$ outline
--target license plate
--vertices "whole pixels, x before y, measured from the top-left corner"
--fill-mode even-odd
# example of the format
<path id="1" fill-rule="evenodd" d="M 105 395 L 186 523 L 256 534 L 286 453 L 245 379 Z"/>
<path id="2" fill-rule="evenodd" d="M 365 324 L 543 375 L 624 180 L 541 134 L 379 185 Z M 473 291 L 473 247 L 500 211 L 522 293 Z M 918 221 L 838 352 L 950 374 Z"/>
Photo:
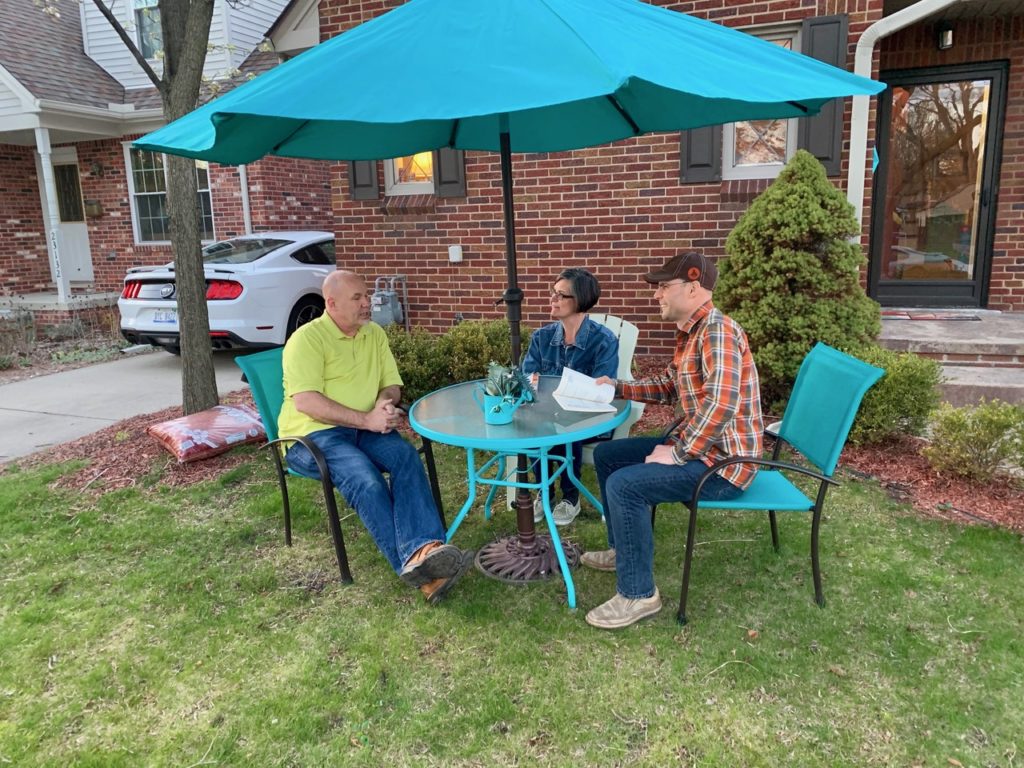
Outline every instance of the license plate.
<path id="1" fill-rule="evenodd" d="M 173 324 L 177 322 L 176 314 L 176 310 L 158 310 L 154 312 L 153 321 L 155 323 L 168 323 Z"/>

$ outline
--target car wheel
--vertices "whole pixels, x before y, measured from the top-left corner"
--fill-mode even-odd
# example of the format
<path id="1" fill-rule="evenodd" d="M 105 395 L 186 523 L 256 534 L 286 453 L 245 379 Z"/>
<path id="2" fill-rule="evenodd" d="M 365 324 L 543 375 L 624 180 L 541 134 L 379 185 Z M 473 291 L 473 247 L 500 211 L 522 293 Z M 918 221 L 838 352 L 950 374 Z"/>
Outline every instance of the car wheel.
<path id="1" fill-rule="evenodd" d="M 324 311 L 324 304 L 322 299 L 313 297 L 305 297 L 298 302 L 292 310 L 288 322 L 286 330 L 286 338 L 291 336 L 297 328 L 321 316 Z"/>
<path id="2" fill-rule="evenodd" d="M 176 345 L 164 345 L 163 348 L 166 352 L 176 356 L 181 356 L 181 350 L 180 346 Z"/>

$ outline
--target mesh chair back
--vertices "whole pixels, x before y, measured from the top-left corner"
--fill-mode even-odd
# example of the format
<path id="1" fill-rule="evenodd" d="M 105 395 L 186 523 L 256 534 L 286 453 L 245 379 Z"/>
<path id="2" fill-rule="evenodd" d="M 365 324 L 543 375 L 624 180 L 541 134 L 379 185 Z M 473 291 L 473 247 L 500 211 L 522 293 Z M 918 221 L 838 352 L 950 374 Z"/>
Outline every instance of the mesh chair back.
<path id="1" fill-rule="evenodd" d="M 284 399 L 282 352 L 284 348 L 275 348 L 248 355 L 236 357 L 235 362 L 242 370 L 246 377 L 266 432 L 268 441 L 278 438 L 278 418 Z"/>
<path id="2" fill-rule="evenodd" d="M 806 356 L 800 367 L 793 390 L 785 411 L 779 433 L 782 438 L 797 450 L 827 476 L 832 475 L 863 397 L 869 388 L 884 374 L 885 371 L 819 342 Z"/>

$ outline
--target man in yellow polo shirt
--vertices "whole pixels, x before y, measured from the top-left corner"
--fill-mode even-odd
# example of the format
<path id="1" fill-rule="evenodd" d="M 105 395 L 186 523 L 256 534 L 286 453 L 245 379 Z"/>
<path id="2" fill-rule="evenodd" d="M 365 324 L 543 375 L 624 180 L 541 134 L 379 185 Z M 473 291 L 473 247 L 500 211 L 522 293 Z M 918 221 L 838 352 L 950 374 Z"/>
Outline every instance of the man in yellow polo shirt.
<path id="1" fill-rule="evenodd" d="M 335 487 L 357 513 L 384 556 L 403 581 L 420 589 L 430 604 L 442 599 L 472 564 L 473 554 L 444 543 L 445 532 L 428 486 L 426 475 L 415 448 L 396 432 L 403 414 L 397 409 L 402 381 L 382 327 L 370 322 L 370 302 L 365 281 L 353 272 L 335 271 L 322 284 L 326 310 L 321 317 L 299 328 L 286 343 L 283 354 L 285 400 L 279 418 L 279 434 L 308 436 L 323 452 Z M 288 465 L 298 473 L 318 479 L 316 461 L 305 447 L 295 442 L 286 453 Z M 390 485 L 381 472 L 390 473 Z"/>

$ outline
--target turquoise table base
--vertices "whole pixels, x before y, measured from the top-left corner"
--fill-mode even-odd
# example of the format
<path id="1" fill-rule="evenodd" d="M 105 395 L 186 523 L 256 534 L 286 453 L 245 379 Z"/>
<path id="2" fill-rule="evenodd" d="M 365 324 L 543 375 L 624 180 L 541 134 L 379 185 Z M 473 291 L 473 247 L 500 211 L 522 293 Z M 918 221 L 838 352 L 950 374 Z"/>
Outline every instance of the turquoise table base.
<path id="1" fill-rule="evenodd" d="M 547 495 L 542 493 L 546 535 L 535 532 L 532 493 L 547 489 L 565 472 L 586 500 L 600 513 L 601 504 L 573 473 L 571 458 L 549 452 L 555 447 L 596 437 L 614 429 L 628 414 L 630 403 L 616 400 L 613 412 L 567 412 L 551 397 L 559 378 L 543 376 L 539 383 L 536 402 L 518 408 L 511 423 L 503 425 L 486 424 L 472 394 L 480 382 L 468 382 L 439 390 L 418 400 L 409 411 L 410 426 L 429 440 L 466 448 L 468 489 L 467 499 L 446 533 L 449 542 L 476 502 L 479 486 L 490 487 L 484 503 L 484 516 L 489 518 L 498 488 L 517 487 L 516 502 L 517 533 L 483 545 L 477 556 L 476 565 L 485 575 L 505 582 L 521 584 L 541 580 L 560 573 L 565 583 L 569 608 L 576 608 L 576 594 L 570 569 L 579 564 L 580 552 L 578 545 L 560 540 Z M 509 458 L 516 462 L 517 471 L 509 477 Z M 489 456 L 477 467 L 478 450 Z M 539 480 L 532 482 L 529 470 L 532 465 Z"/>

